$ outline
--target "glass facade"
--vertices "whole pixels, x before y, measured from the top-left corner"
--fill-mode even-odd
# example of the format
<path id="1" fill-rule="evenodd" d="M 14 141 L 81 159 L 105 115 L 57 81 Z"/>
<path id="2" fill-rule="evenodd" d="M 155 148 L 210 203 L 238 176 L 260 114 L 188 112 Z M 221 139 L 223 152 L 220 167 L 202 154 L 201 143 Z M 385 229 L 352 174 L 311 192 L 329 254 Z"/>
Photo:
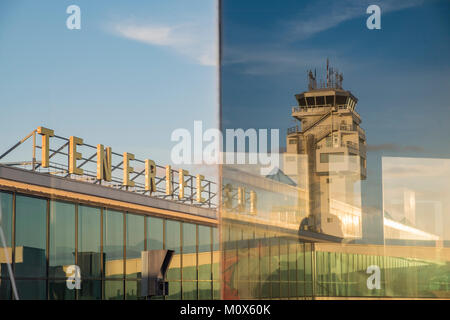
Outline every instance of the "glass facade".
<path id="1" fill-rule="evenodd" d="M 2 213 L 2 227 L 6 240 L 8 257 L 12 263 L 20 299 L 90 300 L 101 299 L 140 299 L 141 251 L 167 249 L 175 251 L 167 276 L 169 295 L 164 299 L 309 299 L 341 297 L 406 298 L 450 298 L 448 248 L 321 242 L 306 241 L 287 228 L 282 229 L 268 220 L 263 224 L 239 224 L 230 213 L 222 222 L 220 242 L 219 228 L 87 205 L 0 191 L 0 201 Z M 5 252 L 1 250 L 0 300 L 12 299 L 12 289 L 7 270 Z M 81 278 L 80 288 L 76 290 L 67 288 L 70 265 L 79 266 Z M 375 291 L 370 288 L 368 271 L 372 266 L 379 266 L 381 288 Z"/>
<path id="2" fill-rule="evenodd" d="M 218 252 L 214 253 L 216 261 L 213 269 L 213 234 L 216 235 L 214 249 L 218 249 L 217 229 L 213 227 L 114 210 L 108 208 L 91 206 L 1 191 L 0 200 L 2 216 L 2 228 L 5 235 L 9 261 L 15 261 L 12 265 L 15 274 L 17 287 L 20 299 L 90 300 L 101 299 L 140 299 L 141 259 L 141 251 L 148 250 L 173 249 L 175 253 L 167 275 L 171 294 L 165 299 L 208 299 L 217 298 L 219 294 L 218 269 Z M 0 254 L 0 300 L 12 299 L 12 291 L 3 248 Z M 71 264 L 79 267 L 81 280 L 80 289 L 69 289 L 67 285 Z"/>

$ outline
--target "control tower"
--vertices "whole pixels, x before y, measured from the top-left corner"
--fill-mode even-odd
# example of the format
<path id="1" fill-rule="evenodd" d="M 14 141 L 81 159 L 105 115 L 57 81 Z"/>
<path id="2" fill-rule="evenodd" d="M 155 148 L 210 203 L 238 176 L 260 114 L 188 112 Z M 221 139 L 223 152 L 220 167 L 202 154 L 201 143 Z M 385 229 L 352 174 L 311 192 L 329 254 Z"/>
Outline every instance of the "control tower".
<path id="1" fill-rule="evenodd" d="M 295 95 L 298 105 L 292 108 L 292 116 L 298 125 L 288 129 L 286 148 L 287 156 L 292 159 L 294 154 L 301 155 L 305 161 L 302 172 L 297 171 L 297 175 L 306 176 L 309 202 L 309 214 L 307 223 L 303 223 L 305 230 L 325 233 L 344 238 L 356 238 L 361 236 L 361 208 L 360 181 L 366 177 L 366 139 L 365 132 L 360 126 L 362 117 L 355 111 L 358 100 L 351 92 L 342 89 L 343 74 L 329 68 L 327 59 L 326 79 L 318 82 L 315 71 L 308 71 L 308 91 Z M 296 173 L 293 165 L 285 164 L 289 174 Z"/>

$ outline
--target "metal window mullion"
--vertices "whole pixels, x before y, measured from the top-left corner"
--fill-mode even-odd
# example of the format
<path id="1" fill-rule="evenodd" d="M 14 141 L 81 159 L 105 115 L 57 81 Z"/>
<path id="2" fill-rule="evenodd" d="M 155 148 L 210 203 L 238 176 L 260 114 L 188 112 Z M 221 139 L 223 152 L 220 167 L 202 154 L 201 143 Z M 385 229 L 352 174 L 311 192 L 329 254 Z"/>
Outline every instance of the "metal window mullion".
<path id="1" fill-rule="evenodd" d="M 180 244 L 179 248 L 180 252 L 180 283 L 181 299 L 179 300 L 183 300 L 183 259 L 183 223 L 179 222 L 180 228 Z"/>
<path id="2" fill-rule="evenodd" d="M 196 280 L 197 296 L 197 300 L 199 300 L 199 259 L 198 255 L 199 251 L 199 226 L 196 224 L 195 223 L 196 229 Z"/>
<path id="3" fill-rule="evenodd" d="M 11 256 L 12 260 L 11 261 L 13 273 L 15 276 L 15 256 L 16 236 L 16 192 L 13 192 L 13 196 L 12 198 L 13 202 L 12 221 L 12 237 L 11 241 L 12 252 Z M 11 284 L 10 293 L 10 299 L 12 299 L 13 295 L 12 289 L 12 285 Z"/>
<path id="4" fill-rule="evenodd" d="M 123 289 L 123 300 L 125 300 L 126 290 L 126 285 L 125 287 L 126 279 L 126 253 L 127 231 L 127 225 L 126 221 L 127 213 L 125 210 L 123 213 L 122 211 L 123 217 L 123 274 L 122 279 L 123 285 L 122 283 Z"/>
<path id="5" fill-rule="evenodd" d="M 75 203 L 75 264 L 78 268 L 78 205 L 79 204 Z M 78 290 L 75 290 L 75 300 L 78 300 Z M 81 275 L 81 272 L 80 273 Z"/>
<path id="6" fill-rule="evenodd" d="M 46 261 L 46 288 L 47 300 L 49 300 L 49 260 L 50 240 L 50 199 L 47 199 L 46 210 Z"/>
<path id="7" fill-rule="evenodd" d="M 104 230 L 104 209 L 102 206 L 100 209 L 100 255 L 101 259 L 100 266 L 100 271 L 101 275 L 100 275 L 101 300 L 105 299 L 104 298 L 105 275 L 104 270 L 104 246 L 103 242 L 104 234 L 103 236 Z"/>

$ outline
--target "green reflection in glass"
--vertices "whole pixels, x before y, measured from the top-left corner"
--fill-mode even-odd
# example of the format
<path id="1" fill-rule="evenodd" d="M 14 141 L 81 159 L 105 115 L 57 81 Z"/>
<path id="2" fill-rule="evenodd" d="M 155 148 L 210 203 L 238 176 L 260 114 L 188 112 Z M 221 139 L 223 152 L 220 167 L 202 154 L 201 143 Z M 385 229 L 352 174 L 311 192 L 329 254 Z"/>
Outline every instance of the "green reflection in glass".
<path id="1" fill-rule="evenodd" d="M 104 299 L 107 300 L 123 300 L 124 298 L 124 285 L 123 281 L 111 280 L 105 280 L 104 283 Z"/>
<path id="2" fill-rule="evenodd" d="M 220 276 L 219 272 L 220 268 L 219 265 L 221 258 L 221 254 L 219 246 L 219 232 L 218 228 L 212 228 L 213 234 L 213 265 L 212 269 L 213 275 L 213 280 L 220 280 Z"/>
<path id="3" fill-rule="evenodd" d="M 183 300 L 196 300 L 198 299 L 197 294 L 197 282 L 195 281 L 183 281 L 182 290 L 182 294 Z"/>
<path id="4" fill-rule="evenodd" d="M 198 284 L 198 299 L 201 300 L 208 300 L 212 299 L 212 281 L 199 281 Z"/>
<path id="5" fill-rule="evenodd" d="M 125 283 L 126 288 L 125 295 L 125 299 L 128 300 L 139 300 L 141 299 L 140 295 L 141 285 L 141 281 L 139 280 L 127 280 Z"/>
<path id="6" fill-rule="evenodd" d="M 64 269 L 66 266 L 75 264 L 75 205 L 63 202 L 55 201 L 50 201 L 50 234 L 49 257 L 49 278 L 65 278 L 66 276 Z M 54 283 L 55 290 L 62 291 L 57 288 L 61 285 L 58 281 Z M 67 295 L 63 292 L 59 292 L 55 296 L 56 298 Z"/>
<path id="7" fill-rule="evenodd" d="M 279 242 L 280 238 L 275 237 L 271 239 L 270 256 L 271 279 L 272 285 L 271 297 L 274 298 L 279 298 L 280 296 L 280 251 Z"/>
<path id="8" fill-rule="evenodd" d="M 153 217 L 148 217 L 147 220 L 147 250 L 159 250 L 163 249 L 163 235 L 164 221 L 161 219 Z"/>
<path id="9" fill-rule="evenodd" d="M 144 229 L 145 217 L 131 214 L 126 214 L 126 225 L 127 229 L 126 236 L 126 278 L 141 278 L 141 252 L 144 251 L 144 246 L 145 238 Z"/>
<path id="10" fill-rule="evenodd" d="M 77 263 L 81 270 L 81 279 L 92 278 L 99 278 L 101 274 L 101 210 L 97 208 L 79 205 L 78 208 L 78 259 Z M 95 291 L 88 290 L 85 296 L 97 296 Z"/>
<path id="11" fill-rule="evenodd" d="M 46 273 L 46 243 L 47 221 L 46 217 L 47 205 L 47 201 L 42 199 L 23 196 L 16 196 L 16 254 L 15 273 L 16 277 L 45 277 Z M 35 296 L 40 297 L 40 287 L 37 283 L 28 282 L 24 282 L 24 286 L 33 292 L 30 296 Z M 22 263 L 18 258 L 22 256 Z"/>
<path id="12" fill-rule="evenodd" d="M 165 238 L 166 249 L 175 251 L 174 255 L 171 262 L 169 269 L 167 273 L 167 280 L 181 280 L 181 274 L 180 270 L 181 266 L 180 251 L 180 222 L 168 220 L 166 222 L 166 240 Z"/>
<path id="13" fill-rule="evenodd" d="M 0 204 L 1 222 L 0 226 L 3 230 L 4 235 L 5 237 L 6 245 L 8 249 L 8 261 L 12 264 L 12 259 L 11 255 L 12 251 L 11 249 L 12 237 L 12 217 L 13 203 L 12 205 L 13 198 L 12 194 L 7 193 L 3 192 L 0 192 Z M 7 269 L 6 261 L 1 261 L 0 268 L 0 277 L 5 277 L 5 278 L 9 277 Z M 2 252 L 0 255 L 4 255 L 3 244 L 4 243 L 0 243 L 0 249 Z M 2 290 L 2 286 L 0 283 L 0 290 Z M 2 293 L 0 293 L 0 298 L 2 297 Z M 6 289 L 6 283 L 4 287 Z"/>
<path id="14" fill-rule="evenodd" d="M 297 294 L 300 296 L 305 296 L 305 262 L 304 249 L 305 247 L 303 243 L 298 243 L 300 244 L 297 244 L 296 256 L 297 262 L 296 260 L 297 268 Z"/>
<path id="15" fill-rule="evenodd" d="M 211 228 L 204 226 L 199 226 L 198 229 L 198 279 L 203 280 L 212 280 L 212 270 L 211 261 L 212 257 L 211 246 Z"/>
<path id="16" fill-rule="evenodd" d="M 261 239 L 261 250 L 260 248 L 261 253 L 260 264 L 261 294 L 261 298 L 270 298 L 271 294 L 270 269 L 270 239 L 266 238 Z"/>
<path id="17" fill-rule="evenodd" d="M 221 295 L 221 283 L 218 281 L 213 281 L 213 299 L 216 300 L 220 300 L 222 298 Z"/>
<path id="18" fill-rule="evenodd" d="M 197 259 L 196 252 L 197 236 L 196 225 L 188 223 L 183 223 L 183 242 L 182 246 L 183 254 L 182 260 L 183 268 L 183 280 L 197 280 Z"/>
<path id="19" fill-rule="evenodd" d="M 170 282 L 169 283 L 169 295 L 167 296 L 166 297 L 167 300 L 181 300 L 181 282 L 177 281 L 172 281 Z"/>
<path id="20" fill-rule="evenodd" d="M 105 278 L 123 278 L 123 248 L 124 233 L 123 222 L 123 214 L 124 213 L 110 210 L 105 210 L 104 219 L 104 239 L 103 244 L 105 259 Z M 123 287 L 122 289 L 122 296 L 123 294 Z"/>

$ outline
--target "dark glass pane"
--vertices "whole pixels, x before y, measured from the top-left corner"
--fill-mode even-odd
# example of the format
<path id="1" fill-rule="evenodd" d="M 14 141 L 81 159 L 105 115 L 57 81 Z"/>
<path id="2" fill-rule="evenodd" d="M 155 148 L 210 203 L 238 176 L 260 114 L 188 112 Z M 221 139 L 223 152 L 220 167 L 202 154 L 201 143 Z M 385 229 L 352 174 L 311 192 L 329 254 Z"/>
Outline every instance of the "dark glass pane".
<path id="1" fill-rule="evenodd" d="M 0 300 L 10 300 L 11 298 L 11 287 L 10 282 L 9 280 L 0 278 Z"/>
<path id="2" fill-rule="evenodd" d="M 161 219 L 152 217 L 148 217 L 147 220 L 147 250 L 159 250 L 163 249 L 163 235 L 164 221 Z"/>
<path id="3" fill-rule="evenodd" d="M 49 300 L 71 300 L 75 299 L 75 295 L 76 289 L 71 289 L 67 288 L 66 281 L 62 280 L 58 280 L 56 281 L 49 281 Z"/>
<path id="4" fill-rule="evenodd" d="M 107 300 L 123 300 L 124 298 L 124 290 L 123 285 L 124 287 L 124 282 L 120 280 L 119 281 L 115 280 L 107 280 L 105 281 L 104 282 L 104 299 Z"/>
<path id="5" fill-rule="evenodd" d="M 169 295 L 165 298 L 168 300 L 181 300 L 181 282 L 177 282 L 174 281 L 170 282 L 169 283 Z"/>
<path id="6" fill-rule="evenodd" d="M 195 281 L 183 281 L 182 292 L 183 290 L 183 300 L 196 300 L 198 299 L 197 294 L 197 282 Z"/>
<path id="7" fill-rule="evenodd" d="M 166 222 L 166 237 L 165 241 L 166 245 L 166 249 L 173 250 L 175 251 L 174 255 L 167 273 L 167 280 L 181 280 L 181 274 L 180 270 L 181 266 L 180 251 L 180 222 L 168 220 Z"/>
<path id="8" fill-rule="evenodd" d="M 6 258 L 3 247 L 4 243 L 0 242 L 0 277 L 9 277 L 6 263 L 7 261 L 12 262 L 12 252 L 11 248 L 12 238 L 12 203 L 13 199 L 12 194 L 0 192 L 0 226 L 3 231 L 7 249 L 8 255 Z"/>
<path id="9" fill-rule="evenodd" d="M 220 300 L 222 298 L 221 295 L 221 285 L 219 281 L 213 281 L 213 299 L 218 300 Z"/>
<path id="10" fill-rule="evenodd" d="M 145 217 L 131 214 L 127 214 L 127 220 L 126 224 L 127 228 L 126 237 L 126 270 L 127 278 L 141 278 L 141 253 L 144 249 L 145 236 L 144 229 Z"/>
<path id="11" fill-rule="evenodd" d="M 199 281 L 198 284 L 198 299 L 203 300 L 208 300 L 212 299 L 212 286 L 213 282 L 211 281 Z"/>
<path id="12" fill-rule="evenodd" d="M 182 261 L 183 265 L 183 280 L 197 280 L 197 265 L 196 248 L 197 236 L 196 225 L 188 223 L 183 223 L 183 242 L 182 247 L 183 253 L 183 257 Z"/>
<path id="13" fill-rule="evenodd" d="M 101 276 L 101 209 L 97 208 L 79 205 L 78 210 L 78 265 L 81 270 L 81 279 L 92 278 L 100 278 Z"/>
<path id="14" fill-rule="evenodd" d="M 105 258 L 105 278 L 123 278 L 123 267 L 124 259 L 123 261 L 124 245 L 123 241 L 124 239 L 123 214 L 124 213 L 110 210 L 105 210 L 104 219 L 104 243 L 103 241 Z M 123 287 L 122 289 L 122 297 L 123 295 Z"/>
<path id="15" fill-rule="evenodd" d="M 81 288 L 78 292 L 78 299 L 81 300 L 100 300 L 101 298 L 101 286 L 102 284 L 100 280 L 82 280 L 81 284 Z"/>
<path id="16" fill-rule="evenodd" d="M 16 282 L 18 291 L 19 299 L 22 300 L 46 300 L 46 284 L 45 280 L 17 280 Z"/>
<path id="17" fill-rule="evenodd" d="M 212 228 L 213 232 L 213 264 L 212 268 L 213 276 L 213 280 L 220 280 L 219 267 L 221 257 L 221 253 L 219 247 L 219 235 L 218 228 Z"/>
<path id="18" fill-rule="evenodd" d="M 16 250 L 15 273 L 16 277 L 45 277 L 46 271 L 46 216 L 47 200 L 23 196 L 16 196 Z M 40 293 L 38 289 L 34 290 L 34 282 L 24 282 L 25 287 L 30 287 L 31 292 Z M 37 288 L 41 288 L 36 284 Z"/>
<path id="19" fill-rule="evenodd" d="M 49 269 L 49 277 L 54 278 L 65 278 L 66 276 L 64 269 L 66 266 L 75 264 L 75 205 L 56 201 L 50 201 L 50 224 Z"/>
<path id="20" fill-rule="evenodd" d="M 141 281 L 139 280 L 129 280 L 125 282 L 126 288 L 126 292 L 125 299 L 128 300 L 135 300 L 142 299 L 144 298 L 140 296 L 141 285 Z"/>
<path id="21" fill-rule="evenodd" d="M 204 226 L 199 226 L 198 229 L 198 272 L 198 280 L 212 280 L 212 270 L 211 261 L 212 257 L 211 248 L 211 228 Z"/>

